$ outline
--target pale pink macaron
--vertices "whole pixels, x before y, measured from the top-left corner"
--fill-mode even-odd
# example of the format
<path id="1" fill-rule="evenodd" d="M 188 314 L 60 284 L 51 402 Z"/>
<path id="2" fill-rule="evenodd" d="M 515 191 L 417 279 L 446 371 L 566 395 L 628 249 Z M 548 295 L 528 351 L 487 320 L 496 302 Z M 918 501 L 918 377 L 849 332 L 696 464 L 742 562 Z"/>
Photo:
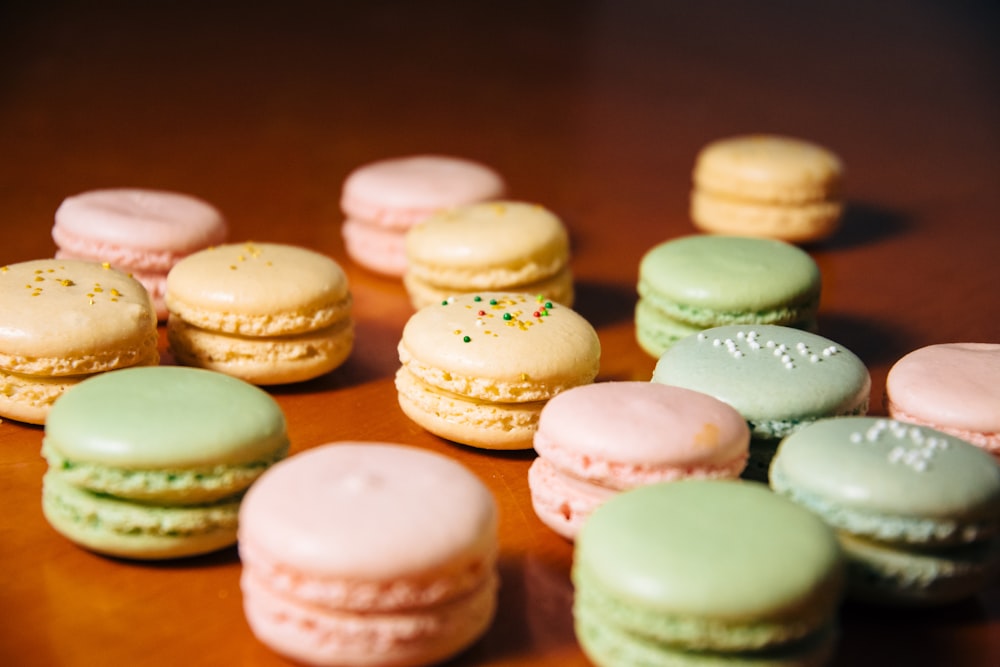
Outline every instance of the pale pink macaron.
<path id="1" fill-rule="evenodd" d="M 405 232 L 440 209 L 494 200 L 504 195 L 506 187 L 502 177 L 492 168 L 470 160 L 440 155 L 417 155 L 380 160 L 361 166 L 348 175 L 342 187 L 341 208 L 346 217 L 342 229 L 346 252 L 355 262 L 375 272 L 394 277 L 401 277 L 406 269 Z"/>
<path id="2" fill-rule="evenodd" d="M 132 188 L 116 188 L 89 191 L 66 198 L 57 209 L 51 234 L 57 246 L 56 257 L 82 259 L 105 262 L 137 279 L 149 291 L 159 320 L 165 320 L 167 314 L 164 298 L 166 275 L 177 261 L 198 250 L 223 242 L 227 235 L 227 225 L 221 213 L 213 206 L 198 198 L 182 193 Z"/>
<path id="3" fill-rule="evenodd" d="M 1000 343 L 947 343 L 931 345 L 912 351 L 898 360 L 890 369 L 886 381 L 886 407 L 891 417 L 897 420 L 925 426 L 948 433 L 978 446 L 1000 458 Z"/>
<path id="4" fill-rule="evenodd" d="M 461 652 L 484 634 L 492 622 L 497 602 L 497 510 L 492 494 L 473 473 L 451 458 L 415 447 L 375 442 L 338 442 L 309 449 L 272 467 L 258 479 L 242 501 L 239 519 L 239 552 L 243 567 L 241 579 L 245 615 L 254 634 L 271 649 L 300 663 L 330 666 L 416 666 L 437 663 Z"/>
<path id="5" fill-rule="evenodd" d="M 571 541 L 596 507 L 619 492 L 650 484 L 694 478 L 709 479 L 737 479 L 748 461 L 750 434 L 746 421 L 734 408 L 716 398 L 692 390 L 649 382 L 621 381 L 596 383 L 572 388 L 550 399 L 542 411 L 533 443 L 538 456 L 529 468 L 528 479 L 533 507 L 541 522 Z"/>

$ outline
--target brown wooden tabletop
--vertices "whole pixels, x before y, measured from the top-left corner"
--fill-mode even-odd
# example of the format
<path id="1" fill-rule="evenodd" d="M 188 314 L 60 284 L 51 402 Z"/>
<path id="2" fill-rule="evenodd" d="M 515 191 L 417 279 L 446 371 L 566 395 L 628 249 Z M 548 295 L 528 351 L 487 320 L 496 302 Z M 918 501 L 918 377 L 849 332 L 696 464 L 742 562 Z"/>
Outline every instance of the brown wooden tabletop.
<path id="1" fill-rule="evenodd" d="M 654 363 L 636 345 L 632 323 L 638 260 L 655 243 L 694 231 L 687 214 L 690 172 L 697 149 L 712 139 L 745 132 L 778 132 L 817 141 L 840 153 L 847 167 L 848 210 L 840 233 L 809 248 L 824 273 L 819 332 L 856 352 L 872 369 L 874 413 L 880 413 L 885 374 L 895 359 L 922 345 L 953 341 L 1000 342 L 1000 234 L 1000 11 L 989 2 L 645 2 L 608 0 L 515 2 L 56 3 L 4 3 L 0 17 L 0 264 L 53 256 L 52 215 L 64 197 L 98 187 L 133 186 L 190 192 L 217 205 L 230 220 L 231 238 L 307 245 L 338 260 L 348 272 L 356 303 L 357 343 L 349 363 L 320 380 L 271 390 L 287 414 L 294 453 L 330 441 L 357 439 L 406 443 L 446 453 L 470 467 L 492 488 L 501 509 L 501 607 L 491 631 L 454 665 L 588 665 L 572 634 L 568 572 L 573 548 L 538 522 L 531 509 L 525 474 L 534 453 L 498 453 L 462 448 L 424 432 L 400 413 L 393 386 L 398 336 L 411 311 L 401 283 L 365 272 L 346 258 L 340 234 L 339 187 L 350 169 L 374 159 L 420 153 L 460 155 L 491 164 L 507 178 L 512 198 L 541 203 L 561 216 L 571 231 L 579 311 L 597 327 L 603 346 L 601 379 L 649 379 Z M 253 638 L 242 615 L 236 549 L 176 563 L 134 563 L 92 555 L 61 538 L 44 521 L 40 508 L 42 429 L 5 421 L 0 426 L 0 665 L 287 665 Z M 837 665 L 1000 665 L 1000 585 L 973 599 L 944 608 L 904 612 L 849 604 L 842 608 Z"/>

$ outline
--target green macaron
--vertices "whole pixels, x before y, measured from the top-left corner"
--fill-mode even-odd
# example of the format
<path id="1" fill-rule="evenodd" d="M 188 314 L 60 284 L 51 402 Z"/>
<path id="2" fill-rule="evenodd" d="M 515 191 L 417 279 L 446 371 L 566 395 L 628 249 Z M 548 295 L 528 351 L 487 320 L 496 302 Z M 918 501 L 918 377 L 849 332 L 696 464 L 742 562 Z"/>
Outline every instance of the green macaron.
<path id="1" fill-rule="evenodd" d="M 771 488 L 820 516 L 838 531 L 849 564 L 849 590 L 855 598 L 895 604 L 941 604 L 977 593 L 1000 571 L 1000 467 L 991 455 L 970 443 L 929 428 L 877 417 L 845 417 L 818 421 L 783 440 L 770 466 Z"/>
<path id="2" fill-rule="evenodd" d="M 46 421 L 42 452 L 49 465 L 43 480 L 42 506 L 46 518 L 58 532 L 88 549 L 110 555 L 141 559 L 159 559 L 200 554 L 226 547 L 236 542 L 236 523 L 241 496 L 269 466 L 287 455 L 289 444 L 283 412 L 271 396 L 257 387 L 223 374 L 193 368 L 162 366 L 125 369 L 98 375 L 75 386 L 56 401 Z"/>
<path id="3" fill-rule="evenodd" d="M 842 553 L 833 532 L 820 518 L 755 482 L 687 480 L 646 486 L 620 494 L 599 507 L 585 523 L 575 543 L 572 577 L 575 589 L 573 614 L 577 636 L 585 652 L 598 666 L 625 665 L 769 664 L 782 665 L 800 664 L 806 658 L 820 660 L 832 651 L 836 610 L 841 597 L 843 578 Z"/>
<path id="4" fill-rule="evenodd" d="M 639 295 L 635 316 L 637 341 L 644 350 L 656 358 L 679 339 L 707 328 L 735 324 L 774 324 L 814 330 L 821 289 L 821 278 L 818 266 L 806 252 L 791 244 L 772 239 L 714 235 L 693 235 L 667 241 L 650 249 L 640 261 L 637 291 Z"/>

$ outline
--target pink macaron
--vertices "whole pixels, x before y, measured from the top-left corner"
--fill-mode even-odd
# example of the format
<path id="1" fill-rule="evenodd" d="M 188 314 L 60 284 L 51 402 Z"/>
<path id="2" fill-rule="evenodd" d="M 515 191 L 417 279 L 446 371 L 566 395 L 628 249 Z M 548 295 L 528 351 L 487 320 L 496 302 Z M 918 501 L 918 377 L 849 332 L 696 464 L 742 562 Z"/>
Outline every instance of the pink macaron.
<path id="1" fill-rule="evenodd" d="M 933 428 L 970 442 L 1000 458 L 1000 343 L 948 343 L 931 345 L 913 351 L 902 357 L 891 367 L 887 376 L 885 397 L 887 410 L 894 419 Z"/>
<path id="2" fill-rule="evenodd" d="M 693 478 L 714 479 L 737 479 L 747 464 L 750 435 L 746 421 L 733 407 L 713 397 L 692 390 L 649 382 L 624 381 L 595 383 L 569 389 L 552 398 L 542 410 L 533 444 L 538 456 L 529 468 L 528 479 L 533 507 L 541 521 L 565 538 L 574 539 L 586 519 L 598 506 L 621 491 L 655 483 Z"/>
<path id="3" fill-rule="evenodd" d="M 119 188 L 88 191 L 65 199 L 57 209 L 51 234 L 57 246 L 56 257 L 83 259 L 107 263 L 137 279 L 149 291 L 159 320 L 165 320 L 167 313 L 164 299 L 166 275 L 176 262 L 194 252 L 225 241 L 228 225 L 215 207 L 193 196 L 172 192 L 131 188 Z"/>
<path id="4" fill-rule="evenodd" d="M 243 567 L 241 581 L 245 614 L 253 633 L 274 651 L 301 663 L 330 666 L 415 666 L 436 663 L 457 654 L 477 640 L 491 625 L 497 602 L 497 510 L 491 493 L 473 473 L 451 458 L 415 447 L 375 442 L 341 442 L 315 447 L 277 464 L 262 475 L 243 499 L 239 519 L 239 552 Z"/>
<path id="5" fill-rule="evenodd" d="M 342 190 L 341 207 L 346 218 L 341 229 L 347 253 L 358 264 L 378 273 L 395 277 L 401 277 L 406 269 L 405 232 L 440 209 L 498 199 L 506 192 L 505 183 L 498 173 L 489 167 L 466 159 L 434 155 L 418 155 L 380 160 L 358 167 L 346 177 Z"/>

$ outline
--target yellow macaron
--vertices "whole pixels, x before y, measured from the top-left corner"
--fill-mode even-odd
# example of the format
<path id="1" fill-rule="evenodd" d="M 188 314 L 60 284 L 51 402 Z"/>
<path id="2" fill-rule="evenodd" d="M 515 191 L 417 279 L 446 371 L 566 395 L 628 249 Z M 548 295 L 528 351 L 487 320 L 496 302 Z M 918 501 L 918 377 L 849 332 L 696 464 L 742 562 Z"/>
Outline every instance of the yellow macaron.
<path id="1" fill-rule="evenodd" d="M 402 279 L 415 309 L 436 303 L 450 296 L 487 290 L 531 293 L 571 307 L 573 300 L 573 282 L 569 264 L 569 238 L 562 221 L 552 212 L 537 204 L 513 201 L 498 201 L 450 208 L 437 213 L 410 230 L 406 237 L 407 269 Z"/>
<path id="2" fill-rule="evenodd" d="M 521 293 L 482 292 L 455 296 L 417 311 L 405 324 L 398 348 L 401 365 L 395 379 L 400 407 L 408 417 L 434 434 L 459 443 L 487 449 L 530 449 L 541 409 L 549 398 L 568 388 L 592 382 L 598 373 L 601 347 L 596 331 L 584 318 L 566 306 Z"/>
<path id="3" fill-rule="evenodd" d="M 354 330 L 351 314 L 352 299 L 345 273 L 335 261 L 315 251 L 289 245 L 251 242 L 218 246 L 189 255 L 174 266 L 168 275 L 166 301 L 169 312 L 167 335 L 170 348 L 179 363 L 222 372 L 258 385 L 284 384 L 316 378 L 342 365 L 353 348 Z"/>
<path id="4" fill-rule="evenodd" d="M 732 137 L 711 142 L 698 153 L 693 173 L 693 187 L 690 204 L 690 215 L 695 226 L 705 232 L 773 238 L 795 243 L 819 240 L 832 234 L 838 226 L 843 209 L 841 194 L 844 169 L 841 159 L 827 148 L 811 142 L 786 136 L 757 134 Z"/>
<path id="5" fill-rule="evenodd" d="M 159 364 L 156 312 L 148 292 L 137 280 L 103 263 L 70 259 L 40 259 L 0 267 L 0 392 L 0 416 L 33 424 L 43 424 L 52 405 L 68 388 L 97 373 L 126 367 Z"/>

